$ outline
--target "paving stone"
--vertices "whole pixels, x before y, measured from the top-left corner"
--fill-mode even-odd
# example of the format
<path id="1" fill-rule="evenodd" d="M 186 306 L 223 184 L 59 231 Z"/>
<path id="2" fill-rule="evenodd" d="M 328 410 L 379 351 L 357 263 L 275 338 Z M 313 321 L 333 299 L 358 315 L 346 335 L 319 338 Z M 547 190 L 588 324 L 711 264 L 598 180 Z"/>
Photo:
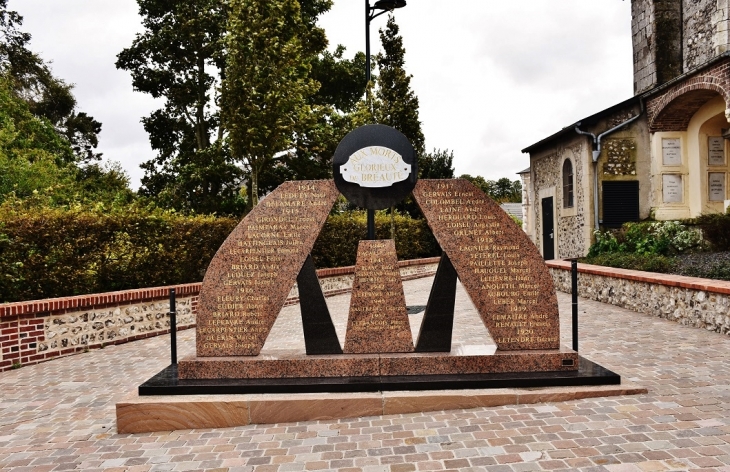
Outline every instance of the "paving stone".
<path id="1" fill-rule="evenodd" d="M 163 336 L 96 350 L 0 374 L 0 470 L 24 471 L 77 470 L 137 471 L 206 469 L 224 471 L 382 470 L 400 472 L 423 470 L 486 470 L 490 472 L 516 472 L 536 470 L 597 470 L 613 472 L 703 470 L 730 471 L 730 375 L 730 337 L 580 299 L 580 354 L 622 375 L 623 379 L 650 388 L 647 395 L 453 411 L 277 425 L 253 425 L 237 428 L 120 435 L 115 431 L 115 404 L 169 362 L 169 337 Z M 296 331 L 298 306 L 285 308 L 270 334 L 290 346 L 304 346 L 300 331 Z M 478 317 L 459 319 L 457 314 L 454 343 L 492 343 Z M 407 305 L 425 305 L 430 289 L 431 278 L 405 282 Z M 570 345 L 570 297 L 559 293 L 562 344 Z M 195 332 L 189 330 L 178 333 L 179 357 L 194 354 Z M 348 294 L 327 299 L 331 312 L 350 304 Z M 471 310 L 468 296 L 460 289 L 457 295 L 457 313 Z M 417 333 L 420 315 L 411 315 L 412 330 Z"/>

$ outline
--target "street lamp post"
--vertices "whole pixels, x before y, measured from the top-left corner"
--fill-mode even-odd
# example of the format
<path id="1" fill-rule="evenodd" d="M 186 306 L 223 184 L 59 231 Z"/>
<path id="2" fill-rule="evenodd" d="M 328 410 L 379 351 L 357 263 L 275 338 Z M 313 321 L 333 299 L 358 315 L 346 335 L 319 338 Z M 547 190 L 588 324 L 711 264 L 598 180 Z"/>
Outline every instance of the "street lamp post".
<path id="1" fill-rule="evenodd" d="M 373 19 L 387 12 L 391 12 L 397 8 L 401 8 L 406 6 L 406 0 L 377 0 L 373 6 L 370 5 L 370 0 L 365 0 L 366 36 L 366 86 L 371 82 L 370 35 L 370 24 Z M 367 209 L 367 224 L 368 240 L 375 240 L 374 209 Z"/>

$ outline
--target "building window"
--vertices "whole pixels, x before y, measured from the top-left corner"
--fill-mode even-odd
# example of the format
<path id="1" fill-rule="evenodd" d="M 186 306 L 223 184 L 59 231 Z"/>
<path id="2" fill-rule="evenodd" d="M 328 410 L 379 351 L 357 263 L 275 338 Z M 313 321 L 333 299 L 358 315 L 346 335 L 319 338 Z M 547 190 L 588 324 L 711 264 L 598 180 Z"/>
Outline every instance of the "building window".
<path id="1" fill-rule="evenodd" d="M 563 166 L 563 208 L 572 208 L 574 205 L 574 176 L 572 163 L 569 159 L 565 159 Z"/>

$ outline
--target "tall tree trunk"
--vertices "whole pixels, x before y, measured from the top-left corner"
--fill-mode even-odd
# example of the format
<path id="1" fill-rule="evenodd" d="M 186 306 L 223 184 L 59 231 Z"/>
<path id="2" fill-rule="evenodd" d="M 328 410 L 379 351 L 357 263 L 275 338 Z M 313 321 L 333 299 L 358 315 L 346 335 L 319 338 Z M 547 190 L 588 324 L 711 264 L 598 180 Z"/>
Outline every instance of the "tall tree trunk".
<path id="1" fill-rule="evenodd" d="M 259 204 L 258 193 L 258 174 L 259 174 L 257 166 L 253 165 L 255 166 L 251 166 L 251 177 L 252 199 L 252 208 Z"/>
<path id="2" fill-rule="evenodd" d="M 196 128 L 195 133 L 199 151 L 208 148 L 208 140 L 207 131 L 205 128 L 205 107 L 206 101 L 205 92 L 205 62 L 203 54 L 198 54 L 197 64 L 198 74 L 198 91 L 196 115 Z"/>

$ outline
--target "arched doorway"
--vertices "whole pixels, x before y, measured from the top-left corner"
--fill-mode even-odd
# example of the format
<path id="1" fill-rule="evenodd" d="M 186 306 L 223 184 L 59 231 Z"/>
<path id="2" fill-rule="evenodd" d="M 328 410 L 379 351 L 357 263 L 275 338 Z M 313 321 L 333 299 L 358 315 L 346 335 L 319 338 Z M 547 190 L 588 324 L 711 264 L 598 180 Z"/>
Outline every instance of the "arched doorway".
<path id="1" fill-rule="evenodd" d="M 730 126 L 726 118 L 727 106 L 723 91 L 713 84 L 708 84 L 708 88 L 681 89 L 666 95 L 650 115 L 650 123 L 652 154 L 652 175 L 651 180 L 654 217 L 659 220 L 669 220 L 691 218 L 701 214 L 724 211 L 724 202 L 728 198 L 728 145 L 724 136 Z"/>

